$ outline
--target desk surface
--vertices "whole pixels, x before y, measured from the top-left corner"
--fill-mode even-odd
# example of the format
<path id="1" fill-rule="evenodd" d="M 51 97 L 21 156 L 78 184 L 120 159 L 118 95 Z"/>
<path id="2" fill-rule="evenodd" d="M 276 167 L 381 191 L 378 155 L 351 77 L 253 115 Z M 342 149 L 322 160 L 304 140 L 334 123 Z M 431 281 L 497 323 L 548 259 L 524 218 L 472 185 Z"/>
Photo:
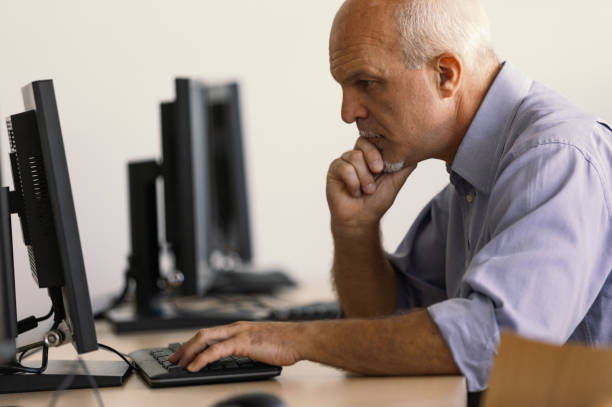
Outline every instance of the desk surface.
<path id="1" fill-rule="evenodd" d="M 106 406 L 122 406 L 143 405 L 148 407 L 167 405 L 184 407 L 189 406 L 209 406 L 220 400 L 242 392 L 269 392 L 280 396 L 289 407 L 364 406 L 466 406 L 466 387 L 464 378 L 455 376 L 439 377 L 397 377 L 381 378 L 354 376 L 338 370 L 310 362 L 300 362 L 293 366 L 284 368 L 281 376 L 273 380 L 254 382 L 152 389 L 148 388 L 136 373 L 131 376 L 123 387 L 101 389 L 102 398 Z M 172 342 L 182 342 L 191 337 L 195 330 L 135 334 L 115 335 L 105 321 L 96 324 L 99 341 L 125 353 L 138 349 L 162 346 Z M 0 406 L 14 405 L 25 406 L 48 406 L 52 392 L 0 395 Z M 69 390 L 61 396 L 58 405 L 65 406 L 93 407 L 98 405 L 92 390 Z M 49 351 L 51 359 L 73 359 L 77 356 L 70 345 Z M 84 355 L 84 359 L 99 360 L 117 360 L 117 356 L 107 351 L 98 351 Z"/>

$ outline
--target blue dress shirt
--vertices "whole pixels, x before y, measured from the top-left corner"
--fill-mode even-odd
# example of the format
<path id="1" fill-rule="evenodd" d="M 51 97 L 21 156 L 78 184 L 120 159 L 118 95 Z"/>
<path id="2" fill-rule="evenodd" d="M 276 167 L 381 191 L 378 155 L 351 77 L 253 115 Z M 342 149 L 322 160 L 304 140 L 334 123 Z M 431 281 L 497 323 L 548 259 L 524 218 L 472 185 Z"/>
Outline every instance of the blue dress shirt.
<path id="1" fill-rule="evenodd" d="M 560 344 L 574 341 L 596 345 L 612 344 L 612 131 L 608 125 L 579 109 L 551 90 L 525 77 L 506 62 L 486 95 L 449 168 L 450 183 L 424 208 L 390 260 L 397 274 L 399 309 L 426 307 L 448 345 L 458 366 L 467 379 L 469 392 L 486 388 L 490 368 L 497 349 L 501 330 L 512 330 L 523 336 Z"/>

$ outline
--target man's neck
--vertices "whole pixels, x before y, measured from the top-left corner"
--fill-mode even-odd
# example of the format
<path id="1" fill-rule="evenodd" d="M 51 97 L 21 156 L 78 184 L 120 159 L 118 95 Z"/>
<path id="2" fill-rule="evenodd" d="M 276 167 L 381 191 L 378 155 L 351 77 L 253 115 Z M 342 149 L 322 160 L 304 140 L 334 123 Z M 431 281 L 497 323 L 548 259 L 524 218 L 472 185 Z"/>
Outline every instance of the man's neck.
<path id="1" fill-rule="evenodd" d="M 502 68 L 502 63 L 496 60 L 490 67 L 481 69 L 477 72 L 472 72 L 467 75 L 463 86 L 463 90 L 458 97 L 455 124 L 453 131 L 453 142 L 448 155 L 443 159 L 451 166 L 460 145 L 477 113 L 488 91 Z"/>

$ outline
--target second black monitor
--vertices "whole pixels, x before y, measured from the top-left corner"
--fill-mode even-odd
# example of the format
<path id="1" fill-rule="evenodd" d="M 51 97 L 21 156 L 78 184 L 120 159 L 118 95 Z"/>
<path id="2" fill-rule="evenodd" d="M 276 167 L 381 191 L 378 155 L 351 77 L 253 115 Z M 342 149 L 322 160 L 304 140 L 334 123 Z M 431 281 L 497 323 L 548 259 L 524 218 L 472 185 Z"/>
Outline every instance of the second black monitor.
<path id="1" fill-rule="evenodd" d="M 180 78 L 175 81 L 176 100 L 162 104 L 162 139 L 163 159 L 162 172 L 164 180 L 166 239 L 175 256 L 176 268 L 184 274 L 183 293 L 201 295 L 212 285 L 216 269 L 233 269 L 252 260 L 252 250 L 240 107 L 238 85 L 234 83 L 224 85 L 210 86 L 195 80 Z"/>

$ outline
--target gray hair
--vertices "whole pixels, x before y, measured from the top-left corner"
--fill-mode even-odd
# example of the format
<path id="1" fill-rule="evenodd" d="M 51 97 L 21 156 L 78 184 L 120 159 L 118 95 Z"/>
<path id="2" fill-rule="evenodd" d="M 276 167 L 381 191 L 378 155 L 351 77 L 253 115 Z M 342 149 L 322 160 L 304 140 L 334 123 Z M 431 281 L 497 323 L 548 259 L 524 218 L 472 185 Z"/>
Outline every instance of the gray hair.
<path id="1" fill-rule="evenodd" d="M 396 20 L 401 37 L 406 66 L 410 69 L 419 69 L 435 57 L 445 52 L 453 52 L 461 56 L 466 67 L 475 68 L 483 58 L 495 55 L 492 49 L 488 18 L 479 0 L 406 0 L 399 5 L 396 14 Z"/>

